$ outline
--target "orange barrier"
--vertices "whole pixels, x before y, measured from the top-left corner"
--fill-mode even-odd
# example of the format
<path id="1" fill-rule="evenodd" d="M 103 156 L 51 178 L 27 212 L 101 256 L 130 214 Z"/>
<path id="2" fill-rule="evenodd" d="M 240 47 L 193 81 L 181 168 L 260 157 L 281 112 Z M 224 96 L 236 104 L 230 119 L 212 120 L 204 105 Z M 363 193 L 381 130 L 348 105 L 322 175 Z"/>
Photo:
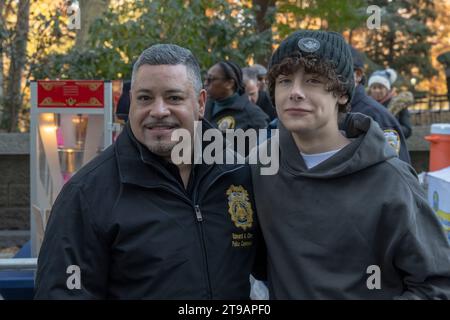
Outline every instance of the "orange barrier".
<path id="1" fill-rule="evenodd" d="M 445 168 L 450 166 L 450 124 L 432 124 L 431 129 L 431 135 L 426 136 L 425 139 L 431 143 L 430 150 L 430 160 L 429 171 L 434 171 Z"/>

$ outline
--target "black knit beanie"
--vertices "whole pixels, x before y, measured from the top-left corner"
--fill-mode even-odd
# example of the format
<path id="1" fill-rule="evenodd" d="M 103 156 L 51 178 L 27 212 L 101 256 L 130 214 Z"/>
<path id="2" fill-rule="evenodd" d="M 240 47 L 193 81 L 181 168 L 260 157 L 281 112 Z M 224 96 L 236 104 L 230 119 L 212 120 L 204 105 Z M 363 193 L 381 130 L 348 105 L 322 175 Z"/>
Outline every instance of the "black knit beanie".
<path id="1" fill-rule="evenodd" d="M 275 51 L 272 56 L 269 63 L 269 71 L 275 65 L 280 63 L 284 58 L 298 54 L 302 56 L 313 56 L 318 58 L 319 60 L 331 62 L 334 66 L 336 74 L 345 82 L 348 96 L 350 102 L 353 95 L 354 89 L 354 73 L 352 55 L 349 46 L 341 35 L 335 32 L 308 30 L 301 30 L 293 33 L 286 38 Z"/>

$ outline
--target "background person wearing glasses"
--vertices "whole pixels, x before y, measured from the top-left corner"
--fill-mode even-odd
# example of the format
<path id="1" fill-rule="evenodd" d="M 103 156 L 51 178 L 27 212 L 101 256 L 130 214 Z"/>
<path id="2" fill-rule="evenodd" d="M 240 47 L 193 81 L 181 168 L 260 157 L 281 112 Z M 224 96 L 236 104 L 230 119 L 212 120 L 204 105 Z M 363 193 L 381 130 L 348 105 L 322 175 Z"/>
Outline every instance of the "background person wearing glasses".
<path id="1" fill-rule="evenodd" d="M 268 116 L 258 106 L 251 102 L 245 92 L 242 76 L 242 70 L 238 65 L 230 61 L 221 61 L 211 67 L 206 75 L 204 84 L 207 91 L 208 97 L 205 109 L 205 118 L 224 132 L 227 129 L 241 129 L 246 130 L 251 128 L 256 129 L 266 128 L 268 124 Z"/>

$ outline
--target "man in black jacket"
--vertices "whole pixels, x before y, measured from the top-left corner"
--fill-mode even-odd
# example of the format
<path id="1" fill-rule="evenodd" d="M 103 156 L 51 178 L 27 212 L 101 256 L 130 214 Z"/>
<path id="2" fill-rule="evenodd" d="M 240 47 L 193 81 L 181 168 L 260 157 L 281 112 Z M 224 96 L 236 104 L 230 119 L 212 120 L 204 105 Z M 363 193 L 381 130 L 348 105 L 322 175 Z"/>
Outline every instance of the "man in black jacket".
<path id="1" fill-rule="evenodd" d="M 202 88 L 199 65 L 189 50 L 173 45 L 154 45 L 143 52 L 134 66 L 130 93 L 131 103 L 129 122 L 115 143 L 77 173 L 64 187 L 54 204 L 39 257 L 35 298 L 43 299 L 247 299 L 249 295 L 249 275 L 254 266 L 259 240 L 249 167 L 244 165 L 173 164 L 171 153 L 177 142 L 170 139 L 175 129 L 185 129 L 193 136 L 195 121 L 203 117 L 206 93 Z"/>
<path id="2" fill-rule="evenodd" d="M 369 116 L 376 121 L 383 131 L 387 140 L 397 153 L 400 159 L 410 164 L 410 158 L 406 143 L 406 140 L 400 125 L 396 118 L 382 105 L 372 98 L 367 95 L 364 88 L 365 81 L 364 70 L 364 63 L 360 53 L 354 48 L 350 46 L 353 60 L 355 83 L 355 92 L 351 104 L 351 112 L 358 112 Z"/>

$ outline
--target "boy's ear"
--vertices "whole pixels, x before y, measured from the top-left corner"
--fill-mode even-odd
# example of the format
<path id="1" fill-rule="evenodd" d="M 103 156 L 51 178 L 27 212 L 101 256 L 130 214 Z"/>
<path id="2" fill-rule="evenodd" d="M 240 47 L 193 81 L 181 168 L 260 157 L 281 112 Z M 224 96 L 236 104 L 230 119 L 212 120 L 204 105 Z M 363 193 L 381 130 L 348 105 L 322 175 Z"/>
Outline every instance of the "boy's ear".
<path id="1" fill-rule="evenodd" d="M 349 99 L 347 95 L 344 95 L 338 98 L 338 104 L 342 105 L 347 103 Z"/>

